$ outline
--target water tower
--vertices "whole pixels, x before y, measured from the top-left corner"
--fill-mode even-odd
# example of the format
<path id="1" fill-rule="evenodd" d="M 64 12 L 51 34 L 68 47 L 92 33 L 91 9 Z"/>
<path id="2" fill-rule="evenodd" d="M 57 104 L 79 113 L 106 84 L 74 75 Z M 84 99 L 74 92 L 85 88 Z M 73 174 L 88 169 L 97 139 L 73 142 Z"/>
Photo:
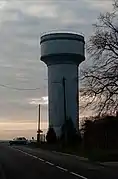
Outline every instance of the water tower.
<path id="1" fill-rule="evenodd" d="M 40 42 L 41 46 L 41 61 L 42 61 L 47 65 L 48 69 L 48 85 L 49 107 L 49 126 L 53 126 L 58 137 L 61 133 L 61 128 L 66 118 L 71 118 L 76 129 L 78 132 L 79 122 L 79 116 L 78 109 L 79 111 L 78 96 L 78 67 L 81 62 L 85 60 L 84 45 L 85 45 L 84 36 L 73 33 L 50 33 L 43 35 Z"/>

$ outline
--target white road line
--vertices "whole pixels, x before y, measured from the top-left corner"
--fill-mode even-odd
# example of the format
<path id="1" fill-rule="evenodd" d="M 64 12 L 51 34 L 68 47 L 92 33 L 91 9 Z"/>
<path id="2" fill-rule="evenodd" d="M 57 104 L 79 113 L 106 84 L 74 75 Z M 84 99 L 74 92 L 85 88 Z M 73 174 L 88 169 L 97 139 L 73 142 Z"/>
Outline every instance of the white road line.
<path id="1" fill-rule="evenodd" d="M 45 160 L 41 158 L 36 157 L 38 158 L 36 159 L 40 159 L 39 160 L 44 162 Z"/>
<path id="2" fill-rule="evenodd" d="M 16 150 L 23 153 L 28 156 L 30 156 L 41 161 L 44 161 L 44 159 L 42 159 L 36 156 L 30 154 L 18 149 L 14 149 Z"/>
<path id="3" fill-rule="evenodd" d="M 54 166 L 54 164 L 50 162 L 46 161 L 47 164 Z"/>
<path id="4" fill-rule="evenodd" d="M 57 168 L 67 172 L 68 170 L 59 166 L 56 166 Z"/>
<path id="5" fill-rule="evenodd" d="M 36 156 L 30 154 L 19 149 L 11 147 L 13 148 L 11 149 L 13 149 L 25 154 L 25 155 L 30 156 L 43 162 L 45 161 L 45 163 L 49 164 L 50 165 L 54 166 L 54 164 L 50 162 L 46 161 L 43 159 L 40 158 Z M 85 177 L 76 173 L 72 172 L 69 173 L 71 174 L 82 179 L 89 179 Z M 58 166 L 55 167 L 66 172 L 68 172 L 68 170 L 62 167 Z"/>
<path id="6" fill-rule="evenodd" d="M 36 159 L 40 159 L 38 157 L 28 154 L 27 155 L 32 157 Z"/>
<path id="7" fill-rule="evenodd" d="M 82 179 L 89 179 L 85 177 L 76 173 L 72 172 L 70 172 L 71 174 Z"/>

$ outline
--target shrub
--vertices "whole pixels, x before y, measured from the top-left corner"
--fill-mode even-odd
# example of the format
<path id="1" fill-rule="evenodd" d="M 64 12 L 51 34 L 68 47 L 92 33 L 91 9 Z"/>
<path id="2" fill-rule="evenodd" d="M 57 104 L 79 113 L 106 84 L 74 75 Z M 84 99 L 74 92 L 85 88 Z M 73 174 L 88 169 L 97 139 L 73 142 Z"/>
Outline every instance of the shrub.
<path id="1" fill-rule="evenodd" d="M 49 127 L 46 137 L 46 139 L 49 144 L 53 144 L 56 143 L 57 139 L 55 131 L 53 128 L 54 127 Z"/>

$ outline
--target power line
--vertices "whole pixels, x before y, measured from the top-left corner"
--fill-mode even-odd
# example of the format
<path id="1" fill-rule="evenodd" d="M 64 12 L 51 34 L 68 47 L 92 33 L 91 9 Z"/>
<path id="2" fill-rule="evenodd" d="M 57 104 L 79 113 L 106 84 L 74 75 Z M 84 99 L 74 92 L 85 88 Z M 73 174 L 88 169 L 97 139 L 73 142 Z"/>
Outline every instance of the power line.
<path id="1" fill-rule="evenodd" d="M 18 90 L 21 91 L 19 90 L 23 91 L 27 90 L 26 91 L 30 90 L 28 91 L 32 90 L 31 91 L 35 90 L 39 90 L 42 89 L 38 87 L 36 88 L 20 88 L 11 86 L 4 84 L 0 84 L 0 87 L 6 88 L 14 90 Z M 45 80 L 49 80 L 47 79 L 42 79 Z"/>
<path id="2" fill-rule="evenodd" d="M 0 84 L 0 87 L 6 88 L 14 90 L 23 91 L 28 91 L 39 90 L 42 89 L 38 87 L 36 88 L 21 88 L 9 86 L 4 84 Z M 75 77 L 70 80 L 72 80 L 76 79 L 76 81 L 78 77 Z M 54 83 L 60 83 L 61 84 L 63 82 L 51 82 Z M 46 80 L 48 79 L 43 79 Z"/>
<path id="3" fill-rule="evenodd" d="M 39 90 L 41 88 L 19 88 L 6 85 L 2 84 L 0 84 L 0 86 L 6 88 L 15 90 L 19 90 L 23 91 L 28 90 Z"/>

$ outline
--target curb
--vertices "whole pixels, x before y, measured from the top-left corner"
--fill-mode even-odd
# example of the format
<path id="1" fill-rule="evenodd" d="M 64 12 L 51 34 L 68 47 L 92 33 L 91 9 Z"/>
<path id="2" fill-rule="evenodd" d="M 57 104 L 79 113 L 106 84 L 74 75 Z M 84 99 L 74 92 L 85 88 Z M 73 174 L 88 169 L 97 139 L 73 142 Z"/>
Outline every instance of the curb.
<path id="1" fill-rule="evenodd" d="M 95 165 L 100 166 L 106 168 L 117 170 L 116 169 L 118 170 L 118 165 L 116 166 L 114 166 L 107 163 L 109 162 L 104 162 L 94 161 L 87 158 L 76 155 L 63 152 L 61 152 L 53 150 L 47 150 L 49 151 L 56 154 L 61 154 L 59 155 L 74 157 L 80 160 L 81 161 L 85 162 L 89 162 Z M 41 147 L 40 149 L 42 149 Z"/>
<path id="2" fill-rule="evenodd" d="M 103 163 L 94 161 L 92 161 L 87 158 L 82 157 L 72 154 L 61 152 L 53 151 L 51 152 L 55 153 L 67 156 L 75 157 L 84 162 L 88 162 L 93 163 L 100 166 L 112 169 L 116 170 L 117 169 L 118 171 L 118 165 L 116 166 L 111 165 L 106 163 L 107 164 Z"/>
<path id="3" fill-rule="evenodd" d="M 75 157 L 83 161 L 89 161 L 89 159 L 87 158 L 81 157 L 76 155 L 63 152 L 51 151 L 54 153 L 55 153 L 67 156 Z"/>
<path id="4" fill-rule="evenodd" d="M 107 167 L 115 170 L 118 170 L 118 164 L 117 166 L 108 164 L 109 163 L 104 164 L 106 163 L 99 163 L 99 162 L 96 164 L 103 166 L 103 167 Z"/>

